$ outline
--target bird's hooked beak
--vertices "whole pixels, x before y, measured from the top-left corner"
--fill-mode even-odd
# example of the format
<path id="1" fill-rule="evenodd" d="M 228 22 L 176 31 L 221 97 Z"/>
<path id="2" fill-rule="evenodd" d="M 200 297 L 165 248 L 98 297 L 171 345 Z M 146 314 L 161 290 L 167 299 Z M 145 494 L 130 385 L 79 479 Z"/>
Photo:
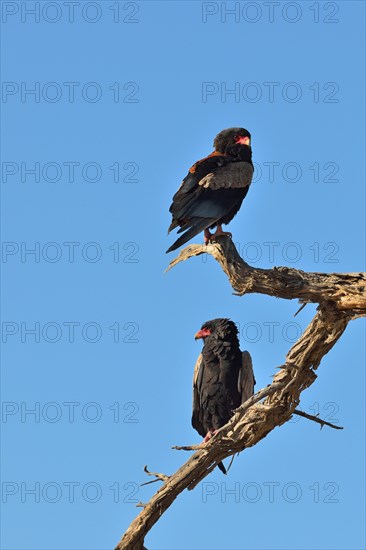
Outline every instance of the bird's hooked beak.
<path id="1" fill-rule="evenodd" d="M 250 146 L 250 138 L 246 136 L 247 137 L 239 136 L 236 141 L 237 144 L 240 144 Z"/>
<path id="2" fill-rule="evenodd" d="M 211 333 L 212 332 L 208 329 L 206 328 L 198 331 L 195 335 L 195 340 L 200 339 L 202 339 L 210 335 Z"/>

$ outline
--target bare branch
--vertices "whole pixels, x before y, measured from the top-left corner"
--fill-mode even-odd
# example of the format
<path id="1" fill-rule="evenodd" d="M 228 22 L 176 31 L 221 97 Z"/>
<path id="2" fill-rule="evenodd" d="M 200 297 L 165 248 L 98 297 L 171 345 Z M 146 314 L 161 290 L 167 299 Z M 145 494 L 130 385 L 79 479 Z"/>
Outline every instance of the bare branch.
<path id="1" fill-rule="evenodd" d="M 285 362 L 274 376 L 272 384 L 261 390 L 237 409 L 228 423 L 224 426 L 205 444 L 173 448 L 196 451 L 171 477 L 150 473 L 164 482 L 128 528 L 115 550 L 144 550 L 144 540 L 148 532 L 184 489 L 191 490 L 214 469 L 219 462 L 258 443 L 274 429 L 288 421 L 294 413 L 324 425 L 341 428 L 297 410 L 302 392 L 317 380 L 316 371 L 322 359 L 330 350 L 341 336 L 350 320 L 366 314 L 366 278 L 364 273 L 346 274 L 306 273 L 302 271 L 284 267 L 269 269 L 252 268 L 242 260 L 230 238 L 221 236 L 216 243 L 207 245 L 191 245 L 182 250 L 178 257 L 172 261 L 168 269 L 189 258 L 208 252 L 218 261 L 227 275 L 234 290 L 240 295 L 256 292 L 287 299 L 297 298 L 303 303 L 319 303 L 317 314 L 299 339 L 288 352 Z"/>
<path id="2" fill-rule="evenodd" d="M 157 478 L 157 480 L 160 480 L 165 482 L 168 481 L 170 476 L 160 473 L 154 472 L 150 472 L 145 464 L 144 471 L 148 476 L 153 476 Z"/>
<path id="3" fill-rule="evenodd" d="M 303 417 L 320 424 L 322 429 L 324 425 L 328 426 L 334 429 L 341 430 L 343 430 L 343 427 L 330 423 L 322 419 L 321 419 L 317 416 L 311 415 L 302 411 L 298 410 L 293 410 L 293 414 Z"/>
<path id="4" fill-rule="evenodd" d="M 196 450 L 203 448 L 202 444 L 200 444 L 198 445 L 178 446 L 172 446 L 172 449 L 177 450 L 191 451 Z"/>
<path id="5" fill-rule="evenodd" d="M 362 273 L 352 273 L 348 274 L 336 273 L 309 273 L 289 267 L 275 267 L 271 269 L 254 268 L 247 264 L 240 256 L 231 238 L 226 236 L 219 236 L 215 242 L 208 245 L 202 245 L 192 244 L 184 248 L 176 258 L 170 262 L 166 272 L 179 263 L 192 257 L 207 253 L 212 255 L 220 264 L 237 294 L 242 295 L 249 293 L 259 293 L 286 299 L 298 299 L 303 303 L 317 303 L 332 302 L 337 309 L 347 311 L 353 314 L 366 315 L 366 275 Z"/>
<path id="6" fill-rule="evenodd" d="M 163 484 L 132 523 L 117 546 L 115 550 L 134 550 L 141 549 L 147 533 L 164 512 L 184 489 L 192 489 L 213 470 L 220 461 L 257 443 L 276 427 L 285 423 L 291 417 L 299 403 L 301 392 L 312 384 L 316 378 L 315 370 L 319 365 L 321 359 L 333 346 L 345 329 L 349 318 L 331 308 L 326 308 L 319 311 L 298 342 L 292 347 L 287 356 L 285 365 L 277 372 L 272 383 L 239 407 L 228 423 L 222 428 L 204 446 L 199 444 L 199 449 Z M 259 400 L 265 396 L 264 402 Z"/>

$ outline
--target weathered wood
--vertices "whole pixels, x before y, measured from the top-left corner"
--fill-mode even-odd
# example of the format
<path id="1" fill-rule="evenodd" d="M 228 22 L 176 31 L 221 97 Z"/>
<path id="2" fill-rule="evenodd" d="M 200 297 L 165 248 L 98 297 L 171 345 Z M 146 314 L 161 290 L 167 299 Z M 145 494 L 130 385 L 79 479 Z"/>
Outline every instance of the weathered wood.
<path id="1" fill-rule="evenodd" d="M 328 301 L 332 302 L 337 309 L 347 311 L 364 311 L 366 307 L 366 273 L 333 273 L 307 272 L 287 267 L 274 267 L 270 269 L 264 269 L 251 267 L 240 257 L 234 244 L 230 237 L 220 235 L 215 242 L 208 245 L 193 244 L 185 247 L 175 259 L 171 261 L 167 271 L 179 263 L 192 257 L 207 253 L 213 256 L 220 264 L 226 274 L 233 289 L 240 295 L 251 293 L 259 293 L 286 299 L 298 299 L 302 302 L 324 303 Z"/>
<path id="2" fill-rule="evenodd" d="M 207 246 L 191 245 L 182 250 L 177 259 L 171 262 L 169 269 L 181 261 L 203 253 L 209 253 L 218 261 L 227 275 L 234 290 L 241 295 L 254 292 L 290 299 L 296 298 L 304 302 L 315 302 L 319 304 L 318 312 L 298 341 L 290 349 L 283 364 L 275 375 L 272 383 L 258 392 L 238 408 L 228 423 L 217 432 L 207 443 L 196 446 L 174 447 L 178 449 L 195 450 L 194 454 L 175 473 L 168 477 L 163 474 L 153 474 L 164 482 L 129 527 L 114 550 L 144 550 L 144 537 L 184 489 L 192 489 L 213 470 L 220 461 L 257 444 L 275 428 L 282 425 L 291 418 L 299 404 L 301 393 L 317 380 L 315 372 L 321 360 L 330 350 L 341 336 L 350 320 L 366 314 L 365 273 L 343 274 L 307 273 L 286 267 L 269 269 L 252 268 L 242 260 L 230 238 L 221 236 L 219 241 Z"/>

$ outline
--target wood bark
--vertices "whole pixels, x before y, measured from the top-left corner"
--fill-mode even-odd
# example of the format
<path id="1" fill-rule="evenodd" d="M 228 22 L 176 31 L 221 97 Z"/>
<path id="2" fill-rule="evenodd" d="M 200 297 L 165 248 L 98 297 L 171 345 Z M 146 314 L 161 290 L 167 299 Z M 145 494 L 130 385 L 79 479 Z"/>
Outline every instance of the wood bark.
<path id="1" fill-rule="evenodd" d="M 181 251 L 177 258 L 170 263 L 167 271 L 180 262 L 192 257 L 207 253 L 211 254 L 220 264 L 229 279 L 230 283 L 237 294 L 242 295 L 249 293 L 259 293 L 286 299 L 298 299 L 303 303 L 319 303 L 330 302 L 338 309 L 343 311 L 360 309 L 361 314 L 366 308 L 366 278 L 365 273 L 333 273 L 307 272 L 287 267 L 274 267 L 270 269 L 263 269 L 249 266 L 240 256 L 234 244 L 230 238 L 224 236 L 217 238 L 217 242 L 207 245 L 189 245 Z"/>
<path id="2" fill-rule="evenodd" d="M 366 274 L 362 273 L 308 273 L 288 267 L 275 267 L 271 269 L 252 268 L 240 257 L 231 239 L 225 236 L 210 245 L 188 245 L 171 264 L 168 269 L 189 258 L 208 252 L 219 262 L 238 296 L 254 292 L 287 299 L 297 298 L 303 303 L 319 303 L 317 313 L 298 341 L 292 346 L 270 385 L 262 389 L 240 406 L 227 424 L 219 430 L 215 436 L 205 444 L 175 448 L 196 451 L 173 475 L 147 473 L 164 482 L 127 529 L 115 550 L 144 550 L 144 537 L 184 489 L 191 490 L 214 469 L 220 461 L 257 444 L 275 428 L 281 426 L 291 418 L 300 402 L 300 394 L 316 380 L 316 371 L 322 359 L 340 338 L 351 319 L 366 315 Z M 309 420 L 316 420 L 308 415 Z"/>

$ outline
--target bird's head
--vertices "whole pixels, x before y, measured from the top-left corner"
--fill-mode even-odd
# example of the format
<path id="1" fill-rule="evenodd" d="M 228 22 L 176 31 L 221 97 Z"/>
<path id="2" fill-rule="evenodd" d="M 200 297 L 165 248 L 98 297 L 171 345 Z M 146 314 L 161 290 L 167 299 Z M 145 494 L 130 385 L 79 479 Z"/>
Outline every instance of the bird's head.
<path id="1" fill-rule="evenodd" d="M 211 320 L 204 323 L 199 331 L 195 335 L 195 339 L 204 339 L 210 336 L 214 337 L 216 339 L 224 340 L 237 339 L 238 330 L 236 326 L 230 319 L 224 318 L 220 318 Z"/>
<path id="2" fill-rule="evenodd" d="M 229 128 L 223 130 L 215 137 L 214 142 L 214 146 L 216 151 L 223 153 L 227 152 L 227 149 L 232 147 L 235 145 L 241 145 L 245 146 L 250 147 L 251 138 L 251 134 L 246 129 L 242 128 Z"/>

